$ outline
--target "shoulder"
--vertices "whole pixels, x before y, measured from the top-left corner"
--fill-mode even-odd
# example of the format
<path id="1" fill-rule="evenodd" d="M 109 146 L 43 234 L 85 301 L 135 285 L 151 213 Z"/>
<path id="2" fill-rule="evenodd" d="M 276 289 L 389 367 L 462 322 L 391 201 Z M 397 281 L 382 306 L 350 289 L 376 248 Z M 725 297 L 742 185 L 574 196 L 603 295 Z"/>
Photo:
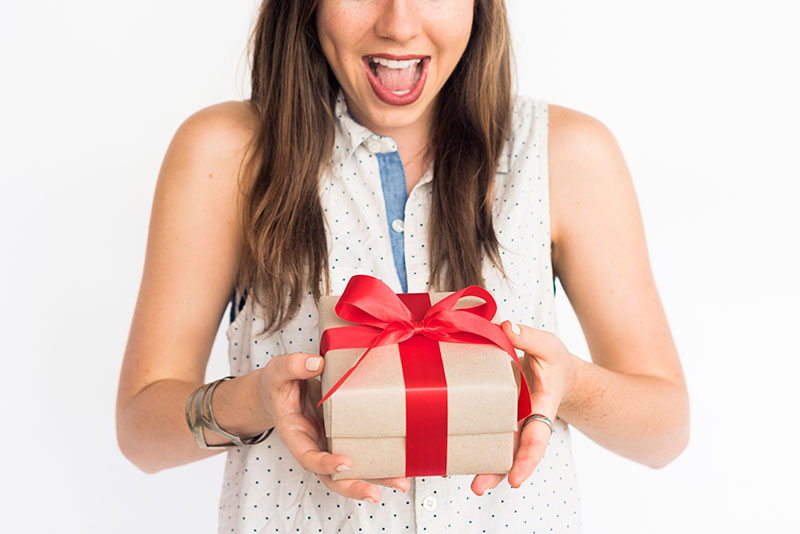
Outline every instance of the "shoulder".
<path id="1" fill-rule="evenodd" d="M 226 235 L 226 240 L 238 240 L 240 215 L 245 204 L 251 173 L 249 157 L 254 152 L 250 149 L 257 124 L 257 118 L 247 102 L 231 101 L 212 105 L 195 112 L 183 121 L 177 129 L 167 150 L 159 173 L 154 200 L 154 207 L 170 206 L 165 211 L 193 226 L 192 232 L 208 232 L 215 228 L 217 233 Z M 160 216 L 155 223 L 162 224 L 167 220 Z M 172 228 L 171 232 L 180 231 Z"/>
<path id="2" fill-rule="evenodd" d="M 190 115 L 179 127 L 175 134 L 170 149 L 174 148 L 191 156 L 205 160 L 226 160 L 241 154 L 250 143 L 257 129 L 257 117 L 251 105 L 246 101 L 228 101 L 209 106 Z"/>
<path id="3" fill-rule="evenodd" d="M 557 158 L 566 155 L 575 155 L 575 153 L 588 153 L 595 156 L 605 153 L 616 146 L 616 140 L 607 126 L 595 117 L 573 109 L 551 103 L 548 107 L 549 147 L 549 155 Z"/>
<path id="4" fill-rule="evenodd" d="M 194 113 L 184 120 L 177 129 L 167 150 L 159 176 L 159 186 L 174 188 L 183 192 L 183 198 L 200 195 L 221 200 L 236 198 L 236 192 L 242 192 L 241 185 L 247 176 L 252 141 L 257 128 L 257 118 L 249 103 L 241 101 L 230 101 L 209 106 Z M 232 206 L 235 208 L 240 199 Z"/>
<path id="5" fill-rule="evenodd" d="M 227 101 L 208 106 L 190 115 L 181 126 L 200 127 L 215 132 L 241 133 L 253 130 L 257 123 L 257 116 L 255 110 L 249 101 Z"/>
<path id="6" fill-rule="evenodd" d="M 564 233 L 564 225 L 577 220 L 573 215 L 576 209 L 588 208 L 590 204 L 607 203 L 612 206 L 616 194 L 622 189 L 632 189 L 631 179 L 622 152 L 614 135 L 604 123 L 590 115 L 564 106 L 549 104 L 548 109 L 548 167 L 551 207 L 551 239 L 556 248 Z"/>

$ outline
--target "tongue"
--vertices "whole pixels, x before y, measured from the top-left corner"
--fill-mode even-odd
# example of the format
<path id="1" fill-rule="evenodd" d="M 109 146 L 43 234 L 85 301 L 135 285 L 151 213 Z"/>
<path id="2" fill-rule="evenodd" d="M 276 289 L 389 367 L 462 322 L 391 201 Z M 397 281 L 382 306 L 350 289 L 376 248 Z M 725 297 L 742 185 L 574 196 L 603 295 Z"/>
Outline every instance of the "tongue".
<path id="1" fill-rule="evenodd" d="M 378 79 L 383 86 L 392 91 L 400 91 L 409 90 L 413 87 L 416 69 L 416 65 L 403 69 L 394 69 L 376 63 L 376 74 Z"/>

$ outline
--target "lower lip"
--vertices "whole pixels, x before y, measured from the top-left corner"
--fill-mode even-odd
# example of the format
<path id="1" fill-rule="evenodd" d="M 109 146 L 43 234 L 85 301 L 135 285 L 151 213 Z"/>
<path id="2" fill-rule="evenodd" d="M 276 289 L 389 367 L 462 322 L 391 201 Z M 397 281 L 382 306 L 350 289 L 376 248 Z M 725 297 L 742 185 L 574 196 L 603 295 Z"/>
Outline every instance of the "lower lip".
<path id="1" fill-rule="evenodd" d="M 371 69 L 370 66 L 369 58 L 363 58 L 363 62 L 366 70 L 368 80 L 377 97 L 382 101 L 391 105 L 401 106 L 410 104 L 417 100 L 423 91 L 427 75 L 430 58 L 426 57 L 421 60 L 422 64 L 419 78 L 409 92 L 402 95 L 397 95 L 387 88 L 383 86 Z"/>

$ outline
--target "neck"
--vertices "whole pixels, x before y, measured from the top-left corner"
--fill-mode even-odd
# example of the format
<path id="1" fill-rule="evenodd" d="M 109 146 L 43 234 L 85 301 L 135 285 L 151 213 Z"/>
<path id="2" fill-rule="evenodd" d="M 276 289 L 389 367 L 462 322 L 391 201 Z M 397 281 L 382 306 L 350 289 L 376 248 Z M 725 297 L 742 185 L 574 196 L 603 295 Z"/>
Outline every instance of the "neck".
<path id="1" fill-rule="evenodd" d="M 396 126 L 373 121 L 356 106 L 347 104 L 350 113 L 355 120 L 376 134 L 391 137 L 395 142 L 404 162 L 414 160 L 423 153 L 425 148 L 429 145 L 433 113 L 432 106 L 427 109 L 413 122 Z"/>
<path id="2" fill-rule="evenodd" d="M 400 158 L 403 163 L 407 181 L 407 193 L 411 190 L 423 174 L 428 165 L 430 156 L 427 152 L 430 144 L 433 111 L 432 106 L 425 110 L 422 115 L 412 122 L 398 126 L 387 125 L 370 121 L 368 116 L 355 106 L 348 106 L 350 113 L 355 120 L 376 134 L 391 137 L 397 146 Z"/>

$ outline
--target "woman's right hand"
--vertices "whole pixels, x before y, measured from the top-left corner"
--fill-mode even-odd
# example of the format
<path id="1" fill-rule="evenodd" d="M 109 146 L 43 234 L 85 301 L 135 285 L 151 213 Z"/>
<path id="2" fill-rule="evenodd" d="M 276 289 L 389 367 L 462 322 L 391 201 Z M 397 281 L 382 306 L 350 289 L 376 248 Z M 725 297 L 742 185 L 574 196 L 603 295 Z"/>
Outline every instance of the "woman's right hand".
<path id="1" fill-rule="evenodd" d="M 263 370 L 260 385 L 260 395 L 262 404 L 273 420 L 279 437 L 296 460 L 305 470 L 316 473 L 318 477 L 329 489 L 346 497 L 361 500 L 380 501 L 381 493 L 376 484 L 398 489 L 404 492 L 410 488 L 409 478 L 371 479 L 367 481 L 355 479 L 332 481 L 331 475 L 352 468 L 352 460 L 346 456 L 327 452 L 327 442 L 325 437 L 322 410 L 317 404 L 321 397 L 321 382 L 317 379 L 324 367 L 324 359 L 318 355 L 302 353 L 292 353 L 273 357 Z"/>

